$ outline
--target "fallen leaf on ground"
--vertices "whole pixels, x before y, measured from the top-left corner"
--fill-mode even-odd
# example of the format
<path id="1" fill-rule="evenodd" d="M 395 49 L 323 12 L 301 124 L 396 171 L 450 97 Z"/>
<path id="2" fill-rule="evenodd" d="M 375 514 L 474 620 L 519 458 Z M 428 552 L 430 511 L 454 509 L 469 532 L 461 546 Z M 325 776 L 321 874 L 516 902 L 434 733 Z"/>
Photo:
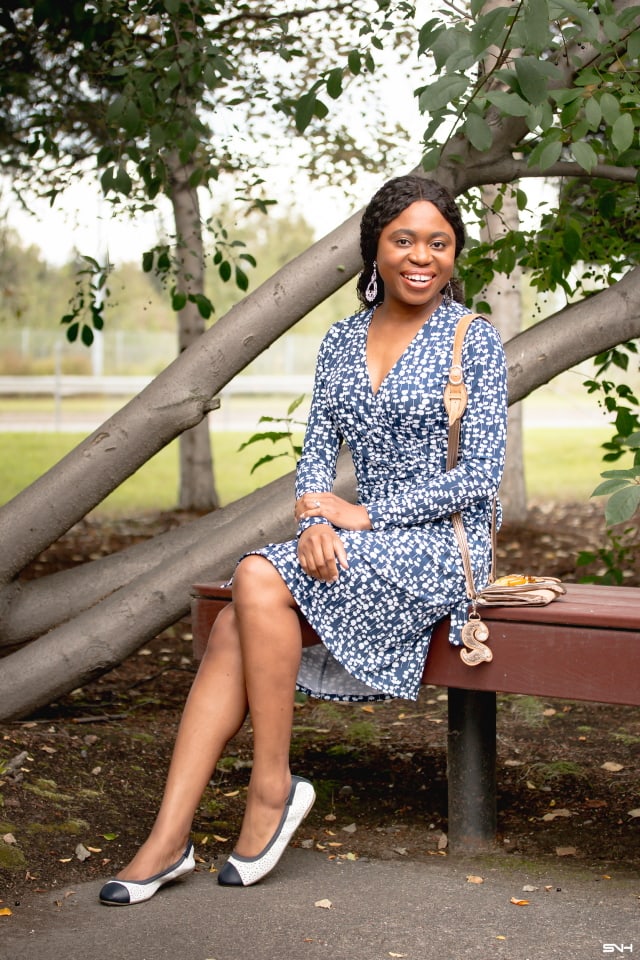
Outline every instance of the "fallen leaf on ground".
<path id="1" fill-rule="evenodd" d="M 572 846 L 560 846 L 556 848 L 556 854 L 559 856 L 568 856 L 576 854 L 576 848 Z"/>
<path id="2" fill-rule="evenodd" d="M 639 808 L 635 808 L 630 811 L 628 815 L 633 818 L 635 818 L 640 817 L 640 806 Z"/>
<path id="3" fill-rule="evenodd" d="M 91 853 L 100 853 L 102 852 L 102 848 L 90 846 L 87 846 L 87 850 Z"/>
<path id="4" fill-rule="evenodd" d="M 484 883 L 484 879 L 480 876 L 474 875 L 469 875 L 465 878 L 467 882 L 473 884 L 480 884 Z"/>
<path id="5" fill-rule="evenodd" d="M 229 841 L 229 838 L 225 838 L 221 836 L 214 834 L 213 837 L 216 841 L 221 843 L 225 843 Z"/>
<path id="6" fill-rule="evenodd" d="M 529 900 L 525 899 L 520 899 L 513 897 L 509 901 L 514 905 L 520 906 L 524 906 L 529 905 Z"/>
<path id="7" fill-rule="evenodd" d="M 75 854 L 78 860 L 82 862 L 89 858 L 91 855 L 90 851 L 80 842 L 75 849 Z"/>
<path id="8" fill-rule="evenodd" d="M 352 823 L 342 828 L 343 832 L 345 832 L 351 834 L 355 832 L 357 828 L 355 823 Z"/>
<path id="9" fill-rule="evenodd" d="M 388 955 L 393 958 L 406 958 L 408 955 L 404 953 L 400 953 L 392 952 L 390 951 Z"/>
<path id="10" fill-rule="evenodd" d="M 542 820 L 548 822 L 553 820 L 558 817 L 569 817 L 574 816 L 572 812 L 565 808 L 560 808 L 562 809 L 555 810 L 546 814 L 542 817 Z"/>
<path id="11" fill-rule="evenodd" d="M 16 842 L 15 836 L 11 833 L 6 833 L 2 838 L 3 842 L 10 845 L 11 844 L 16 844 L 17 840 Z"/>
<path id="12" fill-rule="evenodd" d="M 364 706 L 360 709 L 364 712 L 372 714 L 375 712 L 374 708 L 370 706 Z"/>
<path id="13" fill-rule="evenodd" d="M 10 916 L 12 915 L 12 911 L 7 907 L 2 907 L 4 908 L 0 908 L 0 916 Z"/>
<path id="14" fill-rule="evenodd" d="M 314 904 L 315 907 L 326 909 L 332 909 L 332 902 L 327 898 L 316 901 Z"/>
<path id="15" fill-rule="evenodd" d="M 446 834 L 442 833 L 438 841 L 438 850 L 443 850 L 447 847 L 448 843 L 448 838 Z"/>
<path id="16" fill-rule="evenodd" d="M 616 762 L 608 761 L 601 765 L 601 768 L 609 772 L 618 772 L 624 769 L 624 765 Z"/>
<path id="17" fill-rule="evenodd" d="M 527 884 L 523 886 L 523 892 L 534 892 L 540 889 L 536 886 L 528 884 Z"/>

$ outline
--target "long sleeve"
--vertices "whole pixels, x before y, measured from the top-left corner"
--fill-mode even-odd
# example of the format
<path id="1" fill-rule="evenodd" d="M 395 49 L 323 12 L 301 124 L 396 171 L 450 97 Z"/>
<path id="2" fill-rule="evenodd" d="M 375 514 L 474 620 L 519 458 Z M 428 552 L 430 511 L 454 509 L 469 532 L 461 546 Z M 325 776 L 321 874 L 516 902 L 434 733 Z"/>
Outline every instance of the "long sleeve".
<path id="1" fill-rule="evenodd" d="M 308 492 L 331 491 L 335 481 L 337 456 L 343 440 L 332 416 L 327 394 L 328 362 L 332 348 L 331 344 L 336 338 L 331 330 L 321 344 L 317 359 L 311 405 L 304 438 L 302 455 L 297 465 L 295 491 L 296 499 Z M 315 523 L 328 523 L 323 517 L 305 519 L 299 523 L 298 533 Z"/>

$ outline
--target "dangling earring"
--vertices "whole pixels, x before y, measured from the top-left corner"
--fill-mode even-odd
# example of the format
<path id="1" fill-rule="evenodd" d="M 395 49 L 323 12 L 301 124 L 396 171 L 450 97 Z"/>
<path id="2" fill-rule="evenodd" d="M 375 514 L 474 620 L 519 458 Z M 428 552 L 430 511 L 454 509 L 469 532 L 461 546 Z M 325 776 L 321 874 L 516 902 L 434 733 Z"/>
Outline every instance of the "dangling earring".
<path id="1" fill-rule="evenodd" d="M 373 268 L 370 280 L 365 291 L 365 298 L 368 303 L 373 303 L 378 295 L 377 274 L 377 264 L 374 259 Z"/>
<path id="2" fill-rule="evenodd" d="M 453 295 L 453 289 L 450 279 L 444 289 L 443 294 L 444 306 L 449 307 L 452 303 L 454 298 Z"/>

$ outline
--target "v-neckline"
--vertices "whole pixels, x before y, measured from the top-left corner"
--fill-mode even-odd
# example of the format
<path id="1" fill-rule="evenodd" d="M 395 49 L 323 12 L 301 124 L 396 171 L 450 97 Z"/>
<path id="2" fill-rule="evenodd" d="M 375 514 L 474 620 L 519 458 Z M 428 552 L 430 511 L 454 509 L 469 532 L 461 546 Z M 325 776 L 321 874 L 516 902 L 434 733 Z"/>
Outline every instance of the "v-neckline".
<path id="1" fill-rule="evenodd" d="M 395 361 L 382 378 L 376 390 L 374 390 L 367 356 L 370 327 L 375 313 L 375 307 L 371 308 L 370 314 L 367 320 L 364 339 L 364 366 L 366 378 L 371 395 L 376 399 L 389 378 L 400 364 L 421 335 L 425 327 L 432 319 L 439 308 L 440 304 L 417 330 L 402 352 Z"/>

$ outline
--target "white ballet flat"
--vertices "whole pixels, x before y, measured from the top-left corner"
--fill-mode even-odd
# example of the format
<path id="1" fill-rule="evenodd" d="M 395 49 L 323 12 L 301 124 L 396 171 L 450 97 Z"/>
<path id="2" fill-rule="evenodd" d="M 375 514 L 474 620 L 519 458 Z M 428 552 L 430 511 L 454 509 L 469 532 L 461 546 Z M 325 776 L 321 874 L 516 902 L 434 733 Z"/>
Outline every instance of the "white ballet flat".
<path id="1" fill-rule="evenodd" d="M 294 833 L 311 810 L 315 801 L 315 792 L 311 782 L 295 775 L 292 779 L 291 790 L 279 824 L 271 840 L 257 856 L 249 858 L 233 852 L 218 875 L 218 883 L 227 886 L 246 886 L 254 884 L 261 880 L 275 867 L 289 843 Z"/>
<path id="2" fill-rule="evenodd" d="M 117 906 L 137 904 L 149 900 L 162 886 L 179 878 L 195 870 L 195 861 L 193 844 L 189 842 L 182 857 L 175 863 L 163 871 L 143 881 L 129 881 L 114 879 L 107 882 L 100 891 L 99 896 L 100 902 L 106 905 L 113 905 Z"/>

